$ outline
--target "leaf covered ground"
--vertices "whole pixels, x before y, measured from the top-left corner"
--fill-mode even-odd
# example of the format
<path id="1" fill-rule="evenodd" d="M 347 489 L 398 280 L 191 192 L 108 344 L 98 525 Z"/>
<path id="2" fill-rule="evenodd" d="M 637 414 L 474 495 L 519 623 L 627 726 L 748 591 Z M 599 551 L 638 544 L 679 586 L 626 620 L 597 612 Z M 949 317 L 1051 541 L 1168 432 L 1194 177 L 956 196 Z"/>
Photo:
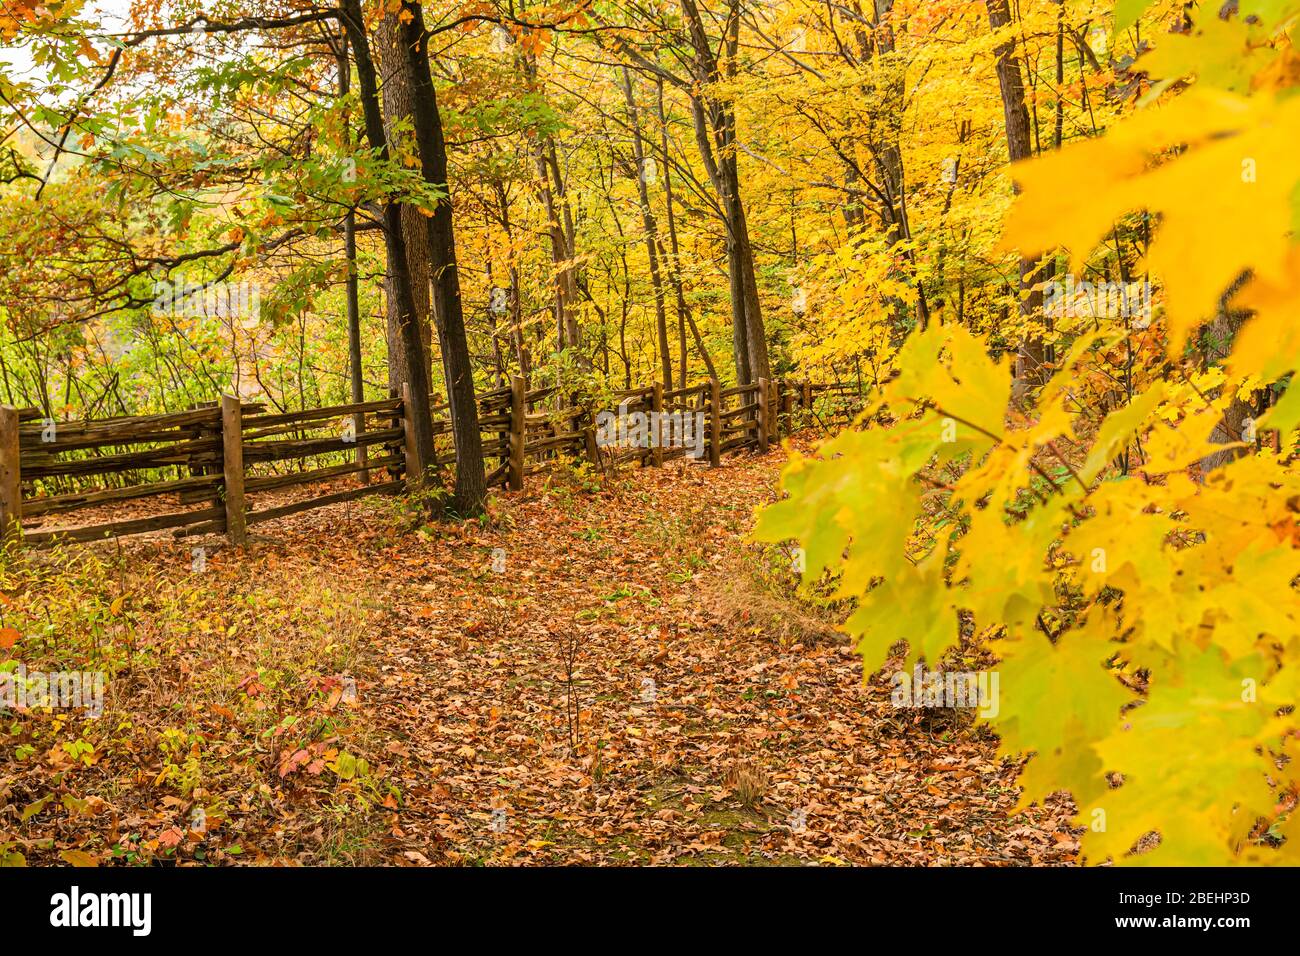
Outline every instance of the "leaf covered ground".
<path id="1" fill-rule="evenodd" d="M 41 707 L 0 718 L 0 858 L 10 863 L 595 864 L 1015 864 L 1071 862 L 1077 849 L 1064 801 L 1013 815 L 1015 766 L 995 757 L 996 742 L 956 711 L 896 709 L 884 676 L 863 683 L 860 660 L 833 630 L 843 611 L 795 601 L 790 554 L 746 542 L 756 506 L 773 498 L 782 453 L 731 458 L 717 471 L 695 465 L 633 471 L 605 483 L 565 470 L 532 478 L 526 492 L 501 495 L 482 522 L 421 525 L 409 506 L 388 500 L 328 508 L 268 525 L 243 556 L 210 539 L 197 570 L 191 544 L 162 540 L 29 555 L 5 571 L 0 659 L 6 669 L 101 670 L 109 675 L 102 717 Z"/>

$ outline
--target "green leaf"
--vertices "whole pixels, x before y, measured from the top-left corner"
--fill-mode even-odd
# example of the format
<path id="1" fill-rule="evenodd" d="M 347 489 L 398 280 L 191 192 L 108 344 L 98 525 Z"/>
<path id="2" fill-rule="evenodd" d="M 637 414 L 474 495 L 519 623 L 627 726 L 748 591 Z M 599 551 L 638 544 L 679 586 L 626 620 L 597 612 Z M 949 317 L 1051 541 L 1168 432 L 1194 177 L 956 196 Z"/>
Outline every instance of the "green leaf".
<path id="1" fill-rule="evenodd" d="M 1300 0 L 1239 0 L 1238 17 L 1243 20 L 1256 16 L 1265 26 L 1278 27 L 1300 14 Z"/>
<path id="2" fill-rule="evenodd" d="M 1119 32 L 1128 29 L 1134 25 L 1145 11 L 1151 6 L 1154 0 L 1117 0 L 1115 7 L 1115 31 Z"/>
<path id="3" fill-rule="evenodd" d="M 54 794 L 50 794 L 31 803 L 24 807 L 20 814 L 20 822 L 26 822 L 41 812 L 53 799 Z"/>
<path id="4" fill-rule="evenodd" d="M 1285 436 L 1295 429 L 1300 420 L 1300 389 L 1293 378 L 1292 384 L 1288 385 L 1282 396 L 1257 423 L 1258 428 L 1277 430 Z"/>

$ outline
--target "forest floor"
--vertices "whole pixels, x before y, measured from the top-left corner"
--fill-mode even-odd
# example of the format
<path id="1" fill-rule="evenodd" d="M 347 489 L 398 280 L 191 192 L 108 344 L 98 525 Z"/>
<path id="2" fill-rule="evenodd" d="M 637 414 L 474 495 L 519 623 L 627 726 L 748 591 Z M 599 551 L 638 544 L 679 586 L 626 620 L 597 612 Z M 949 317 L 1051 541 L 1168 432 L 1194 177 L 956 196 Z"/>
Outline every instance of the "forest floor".
<path id="1" fill-rule="evenodd" d="M 789 553 L 745 541 L 756 506 L 773 499 L 784 451 L 729 458 L 718 471 L 695 465 L 632 471 L 602 485 L 568 471 L 534 477 L 524 492 L 500 495 L 482 522 L 422 525 L 399 502 L 382 500 L 322 509 L 263 526 L 245 555 L 212 540 L 197 571 L 187 542 L 158 541 L 68 550 L 6 571 L 0 652 L 32 669 L 102 668 L 110 674 L 102 718 L 32 710 L 0 721 L 0 862 L 136 863 L 471 864 L 792 864 L 987 865 L 1071 863 L 1078 849 L 1064 798 L 1013 816 L 1015 765 L 995 757 L 996 741 L 958 711 L 895 709 L 884 675 L 864 683 L 860 659 L 833 627 L 845 611 L 796 601 Z"/>

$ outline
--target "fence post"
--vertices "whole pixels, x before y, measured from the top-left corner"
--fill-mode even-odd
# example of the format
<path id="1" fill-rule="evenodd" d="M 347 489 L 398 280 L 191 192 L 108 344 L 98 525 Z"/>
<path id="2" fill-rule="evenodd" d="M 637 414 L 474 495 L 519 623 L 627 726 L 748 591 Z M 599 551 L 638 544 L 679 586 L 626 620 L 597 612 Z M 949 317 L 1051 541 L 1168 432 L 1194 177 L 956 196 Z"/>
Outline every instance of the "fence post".
<path id="1" fill-rule="evenodd" d="M 770 429 L 769 418 L 769 400 L 770 384 L 767 378 L 759 378 L 757 384 L 757 401 L 758 405 L 757 426 L 758 449 L 762 454 L 768 451 Z"/>
<path id="2" fill-rule="evenodd" d="M 357 463 L 360 468 L 359 479 L 362 485 L 370 485 L 370 471 L 368 465 L 368 447 L 359 443 L 356 452 Z M 365 412 L 360 412 L 353 415 L 354 427 L 353 434 L 355 440 L 360 441 L 365 431 Z"/>
<path id="3" fill-rule="evenodd" d="M 521 376 L 513 376 L 511 380 L 510 411 L 510 418 L 508 442 L 508 460 L 507 473 L 508 489 L 514 491 L 522 490 L 524 482 L 525 436 L 526 423 L 525 400 L 525 379 Z"/>
<path id="4" fill-rule="evenodd" d="M 721 396 L 721 389 L 719 380 L 715 377 L 710 379 L 709 387 L 710 427 L 710 467 L 719 467 L 721 463 L 721 413 L 722 409 Z"/>
<path id="5" fill-rule="evenodd" d="M 600 455 L 600 448 L 598 443 L 597 414 L 594 406 L 588 405 L 585 414 L 584 440 L 586 460 L 592 464 L 599 465 L 601 460 Z"/>
<path id="6" fill-rule="evenodd" d="M 16 408 L 6 405 L 0 407 L 0 537 L 5 542 L 21 540 L 21 498 L 20 467 L 19 413 Z"/>
<path id="7" fill-rule="evenodd" d="M 769 410 L 769 442 L 779 442 L 780 436 L 782 403 L 781 382 L 778 378 L 770 381 Z"/>
<path id="8" fill-rule="evenodd" d="M 811 412 L 813 407 L 812 384 L 810 380 L 805 380 L 802 384 L 802 395 L 803 407 L 807 410 Z"/>
<path id="9" fill-rule="evenodd" d="M 221 400 L 224 496 L 227 535 L 230 542 L 238 547 L 246 542 L 245 491 L 242 446 L 242 405 L 239 396 L 223 395 Z"/>
<path id="10" fill-rule="evenodd" d="M 654 467 L 662 467 L 664 459 L 663 448 L 662 422 L 663 402 L 663 384 L 656 381 L 653 385 L 652 398 L 651 435 L 651 462 Z"/>
<path id="11" fill-rule="evenodd" d="M 780 379 L 774 378 L 769 380 L 768 388 L 769 442 L 779 441 L 781 401 L 781 384 Z"/>
<path id="12" fill-rule="evenodd" d="M 779 441 L 781 436 L 790 433 L 790 424 L 785 415 L 785 405 L 787 405 L 787 393 L 785 393 L 785 378 L 776 378 L 772 383 L 772 399 L 774 399 L 774 406 L 772 406 L 772 437 Z"/>

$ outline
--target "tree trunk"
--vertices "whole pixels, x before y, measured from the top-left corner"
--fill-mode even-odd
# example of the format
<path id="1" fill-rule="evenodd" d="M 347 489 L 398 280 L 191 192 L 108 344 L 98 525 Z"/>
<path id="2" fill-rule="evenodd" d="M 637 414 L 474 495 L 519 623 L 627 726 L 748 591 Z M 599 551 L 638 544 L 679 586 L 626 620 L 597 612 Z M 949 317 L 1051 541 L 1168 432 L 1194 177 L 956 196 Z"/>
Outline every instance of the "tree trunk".
<path id="1" fill-rule="evenodd" d="M 499 177 L 491 182 L 497 202 L 500 225 L 507 239 L 509 284 L 507 292 L 507 306 L 510 317 L 510 339 L 519 373 L 524 379 L 526 388 L 531 387 L 531 357 L 522 331 L 522 304 L 520 296 L 520 276 L 508 195 L 504 182 Z"/>
<path id="2" fill-rule="evenodd" d="M 730 66 L 726 76 L 707 34 L 695 0 L 679 0 L 694 53 L 693 71 L 698 91 L 691 94 L 693 118 L 697 144 L 705 167 L 717 195 L 727 230 L 727 258 L 733 320 L 733 344 L 738 383 L 750 384 L 760 378 L 771 378 L 765 331 L 757 290 L 752 251 L 740 189 L 735 140 L 735 113 L 730 101 L 722 97 L 714 98 L 709 91 L 719 83 L 730 78 Z M 730 0 L 722 39 L 728 63 L 734 63 L 739 41 L 740 0 Z"/>
<path id="3" fill-rule="evenodd" d="M 446 146 L 427 53 L 427 36 L 421 4 L 408 2 L 403 7 L 413 15 L 402 24 L 403 48 L 413 83 L 412 116 L 424 178 L 443 193 L 430 217 L 425 217 L 431 259 L 433 307 L 447 387 L 452 432 L 456 454 L 456 477 L 452 507 L 460 515 L 480 512 L 486 497 L 485 469 L 471 362 L 461 300 L 450 189 L 448 183 Z"/>
<path id="4" fill-rule="evenodd" d="M 359 297 L 356 244 L 355 209 L 349 208 L 344 219 L 346 274 L 345 290 L 349 353 L 350 402 L 358 404 L 364 401 Z M 350 91 L 351 65 L 346 31 L 339 40 L 337 59 L 339 74 L 338 87 L 340 98 L 346 97 Z M 357 445 L 357 465 L 362 468 L 360 475 L 361 484 L 369 484 L 369 472 L 366 468 L 367 452 L 366 445 Z M 355 432 L 359 433 L 364 424 L 364 412 L 354 417 Z M 351 140 L 349 123 L 349 144 Z"/>
<path id="5" fill-rule="evenodd" d="M 389 14 L 380 21 L 376 35 L 376 46 L 381 74 L 382 104 L 386 135 L 396 148 L 394 130 L 397 124 L 412 114 L 413 100 L 413 84 L 401 48 L 400 26 L 396 16 Z M 432 340 L 430 302 L 430 253 L 424 216 L 413 206 L 404 204 L 400 207 L 403 235 L 407 250 L 407 265 L 418 325 L 426 359 L 426 375 L 432 383 Z M 410 379 L 406 353 L 401 337 L 400 314 L 391 273 L 385 280 L 387 323 L 387 345 L 390 388 L 400 389 L 401 383 Z"/>
<path id="6" fill-rule="evenodd" d="M 562 249 L 564 256 L 557 279 L 559 286 L 563 291 L 567 307 L 564 315 L 565 346 L 573 351 L 575 359 L 581 364 L 585 364 L 582 352 L 582 338 L 576 310 L 578 277 L 577 272 L 576 231 L 564 177 L 560 166 L 554 136 L 545 137 L 543 159 L 543 177 L 550 173 L 550 187 L 554 193 L 554 201 L 559 213 L 556 224 L 562 241 Z"/>
<path id="7" fill-rule="evenodd" d="M 668 335 L 663 282 L 659 262 L 657 224 L 651 209 L 646 174 L 645 152 L 640 129 L 640 122 L 629 72 L 625 66 L 622 70 L 623 87 L 632 134 L 634 172 L 636 177 L 655 308 L 656 328 L 661 369 L 661 380 L 666 390 L 673 389 L 672 364 Z"/>
<path id="8" fill-rule="evenodd" d="M 660 255 L 666 264 L 675 295 L 681 344 L 679 387 L 685 388 L 687 380 L 687 365 L 685 336 L 683 326 L 689 326 L 698 352 L 711 380 L 718 377 L 714 364 L 686 302 L 680 268 L 680 250 L 675 221 L 674 204 L 666 113 L 664 105 L 663 83 L 660 79 L 657 88 L 657 113 L 661 134 L 660 141 L 666 203 L 666 217 L 671 251 L 671 255 Z"/>
<path id="9" fill-rule="evenodd" d="M 420 459 L 420 466 L 425 467 L 434 460 L 434 450 L 428 375 L 423 343 L 417 323 L 399 204 L 387 202 L 382 206 L 388 273 L 393 278 L 395 298 L 399 309 L 399 326 L 403 347 L 415 360 L 408 363 L 411 406 L 406 411 L 412 421 L 415 449 Z M 340 0 L 343 22 L 354 52 L 367 141 L 383 162 L 388 160 L 389 152 L 380 103 L 376 70 L 371 54 L 360 0 Z M 414 477 L 417 482 L 424 478 L 420 475 Z"/>
<path id="10" fill-rule="evenodd" d="M 539 179 L 541 195 L 547 218 L 547 225 L 551 249 L 555 297 L 554 306 L 556 329 L 556 347 L 559 352 L 577 345 L 577 331 L 573 314 L 575 299 L 571 277 L 573 256 L 570 250 L 569 238 L 564 229 L 560 215 L 551 177 L 551 169 L 548 159 L 548 144 L 551 150 L 554 145 L 545 142 L 538 144 L 534 157 Z"/>
<path id="11" fill-rule="evenodd" d="M 1251 273 L 1245 272 L 1236 279 L 1220 299 L 1215 317 L 1203 329 L 1200 335 L 1202 362 L 1207 367 L 1213 363 L 1222 363 L 1230 354 L 1238 332 L 1251 315 L 1249 311 L 1232 309 L 1229 305 L 1230 301 L 1250 279 Z M 1241 441 L 1251 441 L 1255 437 L 1246 430 L 1246 422 L 1253 417 L 1254 410 L 1251 404 L 1234 395 L 1209 438 L 1214 444 L 1229 444 Z M 1207 473 L 1250 453 L 1244 448 L 1231 448 L 1211 454 L 1200 462 L 1202 470 Z M 1227 387 L 1234 387 L 1231 382 Z"/>
<path id="12" fill-rule="evenodd" d="M 906 262 L 912 283 L 917 293 L 917 326 L 923 330 L 929 325 L 930 313 L 914 250 L 911 246 L 912 235 L 908 210 L 906 181 L 901 146 L 901 124 L 905 109 L 905 88 L 902 73 L 891 76 L 886 89 L 887 107 L 881 111 L 887 129 L 882 141 L 867 144 L 880 179 L 885 201 L 882 205 L 881 220 L 892 248 L 901 243 L 906 244 L 900 256 Z M 874 0 L 874 28 L 868 32 L 859 27 L 858 38 L 864 58 L 887 57 L 894 52 L 895 42 L 891 23 L 887 20 L 894 6 L 894 0 Z M 907 306 L 903 300 L 895 299 L 894 309 L 900 317 L 906 314 Z"/>
<path id="13" fill-rule="evenodd" d="M 1015 54 L 1015 41 L 1009 38 L 995 47 L 996 67 L 1003 103 L 1009 157 L 1012 163 L 1028 158 L 1031 154 L 1031 131 L 1019 61 Z M 1015 375 L 1017 389 L 1021 391 L 1031 386 L 1042 384 L 1047 378 L 1045 343 L 1039 338 L 1030 335 L 1021 345 L 1017 357 Z M 1041 313 L 1043 298 L 1041 290 L 1035 290 L 1037 266 L 1035 260 L 1022 258 L 1019 264 L 1019 312 L 1022 321 L 1028 322 Z M 996 31 L 1011 24 L 1009 0 L 985 0 L 991 29 Z"/>
<path id="14" fill-rule="evenodd" d="M 538 176 L 538 190 L 546 215 L 551 248 L 555 297 L 556 348 L 560 351 L 570 348 L 581 363 L 581 338 L 576 313 L 577 294 L 579 284 L 576 272 L 576 235 L 573 219 L 553 137 L 548 134 L 541 137 L 534 149 L 533 156 Z M 520 62 L 530 91 L 540 94 L 536 60 L 531 53 L 520 53 Z"/>

